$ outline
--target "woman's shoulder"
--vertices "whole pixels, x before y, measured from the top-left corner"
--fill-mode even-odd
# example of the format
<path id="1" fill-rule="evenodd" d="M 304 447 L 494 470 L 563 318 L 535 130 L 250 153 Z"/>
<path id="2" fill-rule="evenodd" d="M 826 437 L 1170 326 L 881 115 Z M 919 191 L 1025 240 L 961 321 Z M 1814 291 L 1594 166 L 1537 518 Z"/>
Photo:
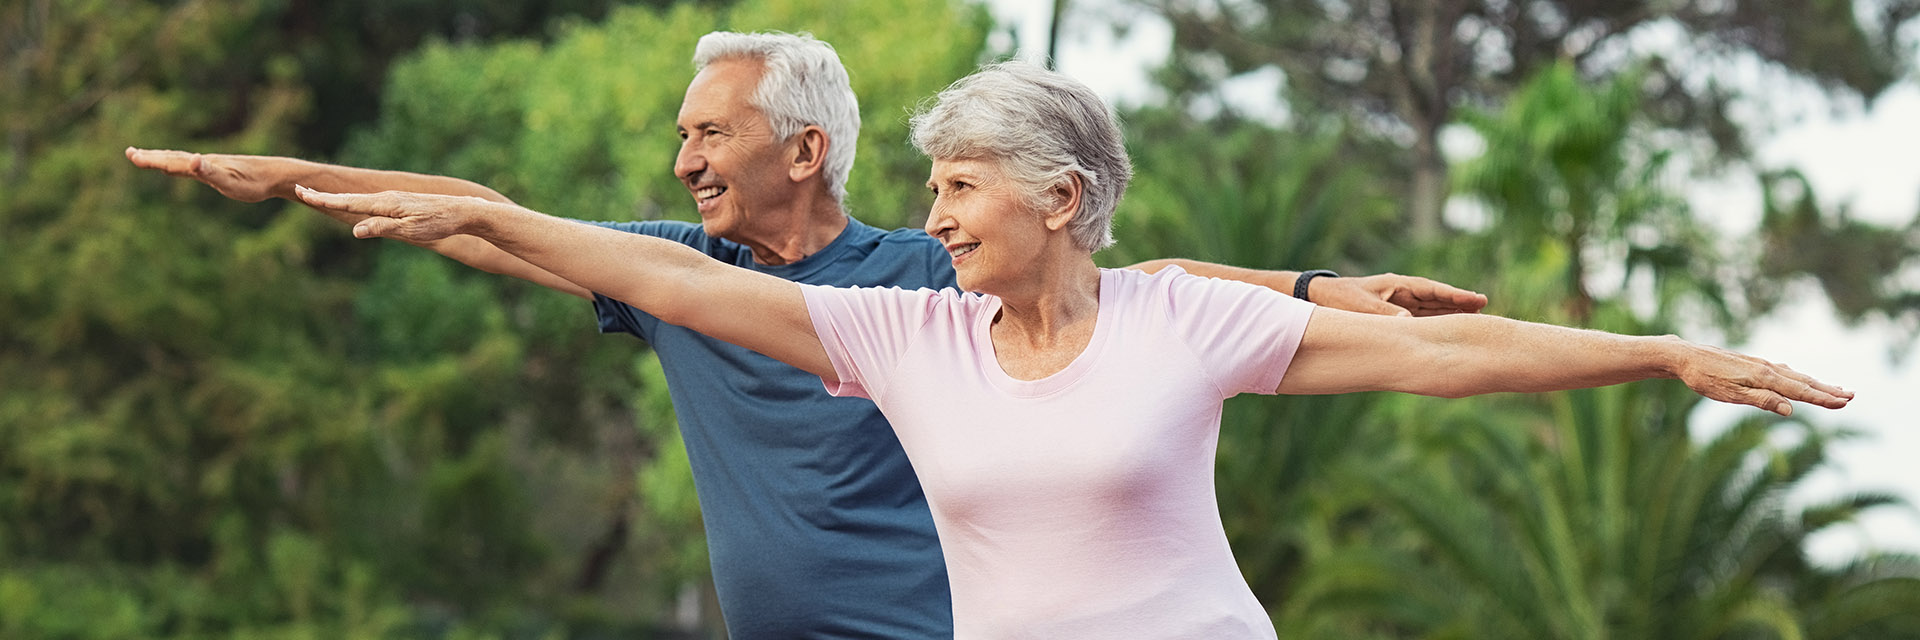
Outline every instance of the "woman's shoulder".
<path id="1" fill-rule="evenodd" d="M 1180 287 L 1203 286 L 1212 279 L 1194 275 L 1175 265 L 1168 265 L 1153 273 L 1131 268 L 1102 268 L 1103 296 L 1110 288 L 1115 293 L 1129 296 L 1147 294 L 1155 294 L 1163 296 Z"/>
<path id="2" fill-rule="evenodd" d="M 927 287 L 909 288 L 895 285 L 889 286 L 857 286 L 805 285 L 810 295 L 844 298 L 851 304 L 872 307 L 893 307 L 922 308 L 931 312 L 946 311 L 965 315 L 976 313 L 996 299 L 991 296 L 969 292 L 963 292 L 951 287 L 935 289 Z"/>

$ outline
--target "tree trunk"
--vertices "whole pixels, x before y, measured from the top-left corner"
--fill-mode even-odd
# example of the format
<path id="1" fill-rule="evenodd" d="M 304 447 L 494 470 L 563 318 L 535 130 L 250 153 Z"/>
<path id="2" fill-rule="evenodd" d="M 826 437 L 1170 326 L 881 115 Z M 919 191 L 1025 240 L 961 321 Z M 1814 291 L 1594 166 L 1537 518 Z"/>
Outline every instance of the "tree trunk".
<path id="1" fill-rule="evenodd" d="M 1408 211 L 1413 240 L 1423 243 L 1437 239 L 1442 229 L 1441 215 L 1448 193 L 1449 173 L 1444 159 L 1441 155 L 1436 140 L 1437 134 L 1424 131 L 1413 148 L 1413 173 L 1409 194 Z"/>
<path id="2" fill-rule="evenodd" d="M 1058 68 L 1057 59 L 1060 37 L 1064 20 L 1064 16 L 1068 5 L 1068 0 L 1054 0 L 1052 4 L 1052 12 L 1050 18 L 1046 58 L 1044 63 L 1047 69 L 1054 70 Z"/>

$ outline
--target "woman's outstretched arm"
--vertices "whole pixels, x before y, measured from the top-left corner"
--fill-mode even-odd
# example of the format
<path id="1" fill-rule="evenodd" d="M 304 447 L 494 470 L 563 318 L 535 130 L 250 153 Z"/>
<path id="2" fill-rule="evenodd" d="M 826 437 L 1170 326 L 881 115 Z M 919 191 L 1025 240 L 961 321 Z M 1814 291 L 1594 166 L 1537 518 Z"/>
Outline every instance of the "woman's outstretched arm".
<path id="1" fill-rule="evenodd" d="M 352 227 L 357 238 L 386 237 L 419 244 L 461 234 L 476 236 L 531 264 L 588 289 L 625 302 L 657 318 L 763 354 L 819 376 L 830 384 L 839 381 L 811 322 L 799 284 L 725 264 L 679 243 L 608 229 L 542 214 L 513 204 L 477 198 L 389 191 L 375 194 L 328 194 L 300 187 L 295 196 L 309 205 L 366 215 Z"/>
<path id="2" fill-rule="evenodd" d="M 1425 318 L 1403 318 L 1357 314 L 1321 307 L 1313 311 L 1296 356 L 1277 389 L 1280 394 L 1319 394 L 1387 390 L 1442 397 L 1457 397 L 1498 392 L 1537 392 L 1595 387 L 1651 378 L 1677 378 L 1701 395 L 1721 402 L 1745 404 L 1787 416 L 1793 400 L 1833 409 L 1844 407 L 1854 394 L 1779 364 L 1670 336 L 1632 336 L 1519 321 L 1490 315 L 1454 315 Z"/>

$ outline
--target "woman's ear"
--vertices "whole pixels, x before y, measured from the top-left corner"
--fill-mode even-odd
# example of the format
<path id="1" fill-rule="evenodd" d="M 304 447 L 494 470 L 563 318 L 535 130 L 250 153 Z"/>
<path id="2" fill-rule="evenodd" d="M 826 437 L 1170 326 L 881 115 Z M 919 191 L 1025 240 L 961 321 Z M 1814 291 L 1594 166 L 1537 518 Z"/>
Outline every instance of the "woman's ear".
<path id="1" fill-rule="evenodd" d="M 1054 231 L 1064 230 L 1079 212 L 1084 188 L 1083 177 L 1079 172 L 1069 172 L 1066 179 L 1058 182 L 1049 190 L 1056 204 L 1047 214 L 1045 219 L 1047 228 Z"/>
<path id="2" fill-rule="evenodd" d="M 790 179 L 796 182 L 803 182 L 824 171 L 825 158 L 831 142 L 823 129 L 818 126 L 809 125 L 795 136 L 795 143 L 792 147 L 789 169 Z"/>

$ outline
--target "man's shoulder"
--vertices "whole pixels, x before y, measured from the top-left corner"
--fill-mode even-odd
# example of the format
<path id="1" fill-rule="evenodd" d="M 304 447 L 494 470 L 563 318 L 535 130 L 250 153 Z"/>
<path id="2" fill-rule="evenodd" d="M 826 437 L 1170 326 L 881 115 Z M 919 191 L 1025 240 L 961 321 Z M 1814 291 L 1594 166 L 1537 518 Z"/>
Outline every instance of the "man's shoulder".
<path id="1" fill-rule="evenodd" d="M 691 247 L 717 259 L 730 263 L 735 262 L 744 247 L 727 239 L 707 235 L 703 225 L 696 222 L 672 220 L 622 221 L 582 221 L 586 223 L 622 231 L 664 239 Z"/>
<path id="2" fill-rule="evenodd" d="M 579 220 L 585 223 L 631 233 L 646 235 L 681 241 L 689 239 L 703 239 L 707 237 L 701 224 L 674 220 L 619 221 L 595 221 Z"/>
<path id="3" fill-rule="evenodd" d="M 897 286 L 907 289 L 927 288 L 936 289 L 953 286 L 953 277 L 949 258 L 939 243 L 917 229 L 882 230 L 850 218 L 852 225 L 827 264 L 815 269 L 800 281 L 833 286 L 885 287 Z"/>
<path id="4" fill-rule="evenodd" d="M 901 228 L 884 232 L 879 241 L 880 244 L 896 251 L 920 254 L 947 254 L 944 246 L 936 239 L 918 229 Z"/>

